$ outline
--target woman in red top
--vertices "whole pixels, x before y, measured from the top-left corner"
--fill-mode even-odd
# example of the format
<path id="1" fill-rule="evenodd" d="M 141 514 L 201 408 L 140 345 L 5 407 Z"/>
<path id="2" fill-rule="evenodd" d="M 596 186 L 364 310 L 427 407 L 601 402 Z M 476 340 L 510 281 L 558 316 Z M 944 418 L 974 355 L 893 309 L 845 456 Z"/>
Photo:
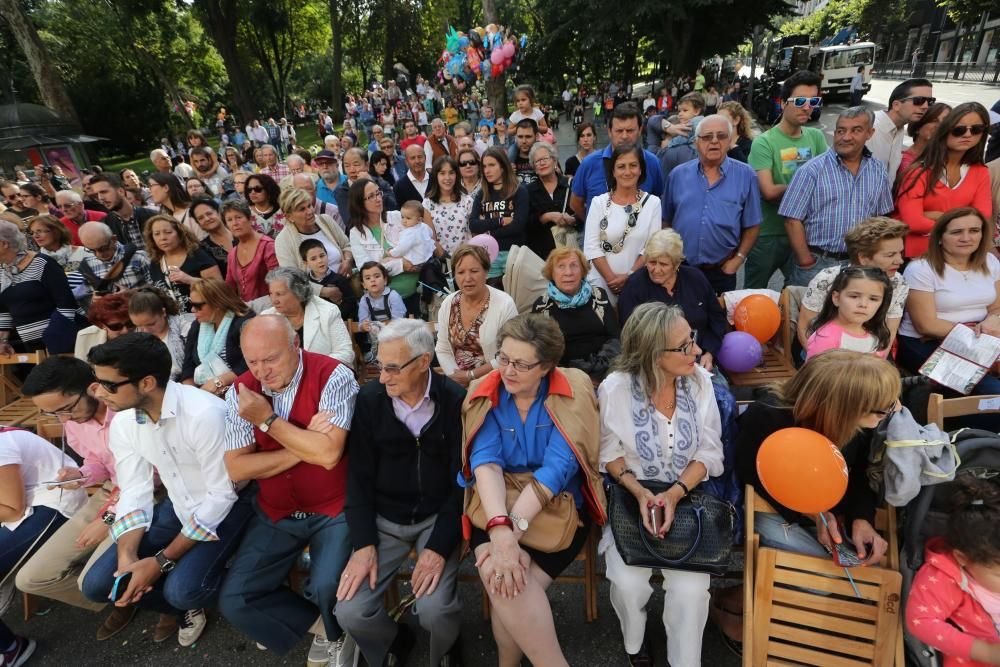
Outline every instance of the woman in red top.
<path id="1" fill-rule="evenodd" d="M 265 277 L 270 270 L 277 268 L 278 264 L 273 239 L 257 231 L 252 224 L 253 216 L 244 200 L 231 200 L 222 204 L 221 211 L 224 221 L 237 243 L 229 252 L 227 260 L 227 272 L 225 280 L 239 295 L 242 300 L 248 303 L 259 297 L 269 295 L 269 289 Z"/>
<path id="2" fill-rule="evenodd" d="M 921 155 L 898 179 L 895 192 L 896 208 L 895 216 L 910 226 L 910 232 L 905 241 L 905 254 L 907 258 L 921 256 L 927 249 L 928 236 L 936 220 L 944 213 L 952 209 L 970 206 L 979 210 L 987 220 L 992 219 L 992 206 L 990 176 L 984 161 L 984 156 L 989 120 L 988 111 L 980 103 L 971 102 L 958 105 L 942 119 L 931 140 Z"/>

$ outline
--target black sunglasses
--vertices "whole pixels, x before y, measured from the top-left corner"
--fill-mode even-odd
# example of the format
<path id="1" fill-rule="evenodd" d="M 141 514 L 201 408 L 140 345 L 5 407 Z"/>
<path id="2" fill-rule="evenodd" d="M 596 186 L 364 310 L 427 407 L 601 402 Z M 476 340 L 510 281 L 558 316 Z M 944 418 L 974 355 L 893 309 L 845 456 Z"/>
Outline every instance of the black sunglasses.
<path id="1" fill-rule="evenodd" d="M 106 380 L 96 379 L 95 381 L 110 394 L 116 394 L 119 388 L 128 384 L 137 382 L 136 380 L 128 379 L 119 382 L 115 382 Z"/>
<path id="2" fill-rule="evenodd" d="M 189 299 L 189 305 L 192 311 L 199 311 L 206 306 L 206 302 L 197 302 Z"/>
<path id="3" fill-rule="evenodd" d="M 265 192 L 265 189 L 261 186 L 256 185 L 252 186 L 248 186 L 244 189 L 249 192 L 261 193 Z"/>
<path id="4" fill-rule="evenodd" d="M 901 102 L 911 101 L 915 106 L 932 105 L 936 103 L 936 98 L 928 96 L 913 96 L 902 99 Z"/>
<path id="5" fill-rule="evenodd" d="M 961 125 L 953 127 L 950 131 L 951 136 L 958 138 L 971 133 L 972 136 L 980 136 L 985 132 L 986 126 L 982 124 L 976 124 L 972 125 Z"/>
<path id="6" fill-rule="evenodd" d="M 135 326 L 130 322 L 114 322 L 112 323 L 105 323 L 103 328 L 116 332 L 126 329 L 130 331 L 134 330 Z"/>
<path id="7" fill-rule="evenodd" d="M 461 167 L 478 166 L 478 162 L 473 160 L 469 161 L 463 161 L 459 162 L 459 166 Z"/>

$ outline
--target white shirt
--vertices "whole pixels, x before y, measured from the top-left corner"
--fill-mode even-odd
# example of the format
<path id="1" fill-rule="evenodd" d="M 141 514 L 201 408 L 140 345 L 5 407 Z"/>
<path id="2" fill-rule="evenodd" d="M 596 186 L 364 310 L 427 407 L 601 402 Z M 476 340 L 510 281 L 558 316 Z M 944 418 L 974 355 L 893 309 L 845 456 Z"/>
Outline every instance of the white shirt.
<path id="1" fill-rule="evenodd" d="M 897 128 L 895 124 L 883 109 L 875 113 L 874 135 L 865 144 L 871 152 L 873 157 L 886 166 L 890 183 L 894 182 L 901 160 L 904 135 L 902 128 Z"/>
<path id="2" fill-rule="evenodd" d="M 13 531 L 26 519 L 32 515 L 34 506 L 48 507 L 69 518 L 87 502 L 87 492 L 82 489 L 72 490 L 56 488 L 50 490 L 42 483 L 56 480 L 59 468 L 77 468 L 76 462 L 46 440 L 27 431 L 12 430 L 0 434 L 0 466 L 18 465 L 24 486 L 25 500 L 25 513 L 17 520 L 0 523 L 3 528 Z"/>
<path id="3" fill-rule="evenodd" d="M 226 405 L 223 400 L 196 387 L 170 381 L 164 393 L 159 421 L 155 423 L 141 410 L 131 409 L 118 413 L 111 427 L 110 447 L 114 456 L 121 493 L 118 505 L 118 517 L 110 532 L 116 540 L 124 533 L 138 528 L 145 529 L 150 525 L 153 513 L 153 470 L 157 470 L 182 527 L 181 533 L 192 540 L 207 541 L 218 539 L 216 531 L 238 498 L 224 463 Z"/>
<path id="4" fill-rule="evenodd" d="M 397 243 L 402 229 L 401 215 L 400 211 L 389 211 L 385 213 L 386 219 L 381 228 L 382 239 L 381 243 L 365 225 L 360 232 L 353 224 L 349 232 L 350 248 L 356 265 L 360 266 L 369 261 L 381 262 L 391 249 Z M 401 260 L 393 260 L 382 263 L 392 277 L 403 272 L 403 265 Z"/>
<path id="5" fill-rule="evenodd" d="M 911 290 L 933 293 L 936 315 L 941 320 L 958 323 L 979 323 L 987 316 L 989 307 L 997 298 L 998 293 L 997 284 L 1000 280 L 1000 261 L 990 253 L 987 257 L 988 275 L 975 271 L 961 272 L 945 264 L 943 277 L 936 274 L 926 259 L 916 259 L 905 268 L 904 277 Z M 907 310 L 899 327 L 899 334 L 912 337 L 920 337 Z"/>
<path id="6" fill-rule="evenodd" d="M 434 241 L 430 227 L 422 222 L 412 227 L 404 227 L 399 236 L 398 243 L 390 252 L 391 257 L 404 258 L 412 264 L 419 265 L 429 261 L 434 251 Z"/>
<path id="7" fill-rule="evenodd" d="M 605 193 L 594 198 L 588 211 L 583 248 L 586 258 L 591 261 L 604 256 L 614 273 L 625 274 L 631 270 L 636 260 L 642 253 L 646 242 L 652 233 L 661 229 L 661 207 L 659 197 L 649 194 L 637 219 L 637 224 L 629 233 L 620 252 L 606 252 L 602 249 L 600 237 L 600 225 L 607 209 L 608 223 L 606 233 L 608 242 L 615 246 L 621 240 L 626 230 L 628 217 L 623 206 L 612 203 L 609 211 L 606 206 L 611 194 Z M 588 275 L 588 281 L 606 291 L 614 306 L 617 302 L 617 296 L 612 293 L 598 270 L 592 267 Z"/>
<path id="8" fill-rule="evenodd" d="M 328 267 L 330 271 L 338 272 L 343 258 L 340 248 L 320 229 L 315 234 L 302 234 L 302 240 L 311 239 L 319 240 L 323 245 L 328 257 Z"/>
<path id="9" fill-rule="evenodd" d="M 854 92 L 862 90 L 864 84 L 863 77 L 863 73 L 857 72 L 852 79 L 850 86 L 850 92 Z"/>
<path id="10" fill-rule="evenodd" d="M 422 180 L 416 178 L 412 171 L 408 169 L 407 173 L 407 177 L 417 190 L 422 199 L 426 194 L 429 183 L 429 172 L 425 171 L 424 176 Z"/>

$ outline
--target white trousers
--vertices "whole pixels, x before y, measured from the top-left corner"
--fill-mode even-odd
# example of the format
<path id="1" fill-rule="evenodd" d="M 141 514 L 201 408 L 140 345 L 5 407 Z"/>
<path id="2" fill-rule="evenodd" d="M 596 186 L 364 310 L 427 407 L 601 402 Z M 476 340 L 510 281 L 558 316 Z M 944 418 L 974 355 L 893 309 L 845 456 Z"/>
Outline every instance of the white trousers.
<path id="1" fill-rule="evenodd" d="M 709 590 L 710 578 L 709 574 L 662 569 L 664 596 L 663 622 L 667 637 L 667 657 L 672 667 L 700 667 L 701 661 L 703 631 L 708 617 L 710 598 Z M 605 552 L 607 577 L 611 583 L 610 594 L 611 601 L 620 621 L 626 653 L 637 653 L 641 647 L 645 632 L 647 615 L 646 607 L 653 590 L 650 580 L 654 570 L 626 565 L 615 546 L 611 545 Z"/>

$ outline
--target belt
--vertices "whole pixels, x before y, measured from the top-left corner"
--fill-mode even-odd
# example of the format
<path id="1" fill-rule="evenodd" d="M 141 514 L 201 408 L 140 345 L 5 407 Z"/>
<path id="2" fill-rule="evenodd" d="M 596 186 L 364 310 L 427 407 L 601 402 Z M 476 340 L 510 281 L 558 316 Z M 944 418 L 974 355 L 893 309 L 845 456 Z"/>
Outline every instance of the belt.
<path id="1" fill-rule="evenodd" d="M 837 252 L 827 251 L 814 246 L 808 246 L 808 250 L 818 257 L 833 259 L 841 261 L 845 261 L 849 259 L 848 253 L 844 252 Z"/>
<path id="2" fill-rule="evenodd" d="M 297 521 L 302 520 L 308 519 L 316 514 L 312 512 L 296 511 L 288 515 L 286 518 Z"/>

